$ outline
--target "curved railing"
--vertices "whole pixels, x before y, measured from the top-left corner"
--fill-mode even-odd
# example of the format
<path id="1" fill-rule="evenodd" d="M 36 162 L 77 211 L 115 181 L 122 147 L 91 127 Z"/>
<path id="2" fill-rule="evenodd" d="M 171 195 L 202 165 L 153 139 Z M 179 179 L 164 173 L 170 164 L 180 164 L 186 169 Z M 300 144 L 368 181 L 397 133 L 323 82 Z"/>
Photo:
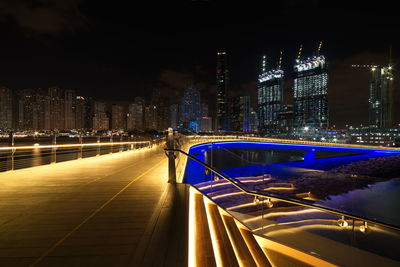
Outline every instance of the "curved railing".
<path id="1" fill-rule="evenodd" d="M 361 216 L 357 216 L 343 211 L 339 211 L 331 208 L 318 206 L 302 201 L 295 199 L 279 196 L 275 194 L 260 192 L 246 189 L 242 183 L 223 174 L 214 168 L 205 163 L 191 155 L 179 149 L 170 149 L 166 148 L 165 151 L 170 152 L 178 152 L 183 154 L 187 157 L 193 160 L 202 165 L 207 169 L 214 173 L 218 176 L 226 180 L 238 189 L 246 194 L 258 197 L 275 199 L 281 201 L 288 203 L 310 208 L 315 209 L 329 213 L 342 216 L 356 220 L 362 221 L 370 223 L 395 230 L 400 231 L 400 227 L 390 224 Z"/>
<path id="2" fill-rule="evenodd" d="M 192 155 L 180 149 L 167 149 L 168 154 L 183 155 L 188 161 L 195 161 L 199 168 L 204 168 L 204 175 L 197 171 L 197 175 L 203 175 L 203 181 L 193 185 L 205 196 L 238 220 L 256 235 L 284 244 L 288 246 L 313 255 L 339 265 L 345 265 L 352 261 L 352 266 L 358 266 L 353 258 L 358 258 L 358 263 L 370 263 L 364 266 L 372 266 L 377 262 L 381 262 L 386 266 L 396 266 L 400 260 L 400 252 L 396 245 L 400 239 L 400 227 L 377 219 L 358 215 L 353 213 L 315 204 L 315 200 L 296 196 L 296 198 L 290 196 L 269 191 L 256 186 L 249 186 L 257 177 L 238 177 L 232 178 Z M 264 183 L 264 178 L 258 176 L 258 183 Z M 191 170 L 186 170 L 189 175 Z"/>

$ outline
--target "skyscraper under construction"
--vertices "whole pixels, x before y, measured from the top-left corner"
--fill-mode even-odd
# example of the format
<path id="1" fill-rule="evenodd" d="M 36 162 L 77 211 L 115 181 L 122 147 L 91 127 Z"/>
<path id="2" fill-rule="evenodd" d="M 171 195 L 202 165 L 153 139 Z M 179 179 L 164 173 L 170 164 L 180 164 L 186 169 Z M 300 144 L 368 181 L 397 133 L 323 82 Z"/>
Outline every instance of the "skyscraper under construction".
<path id="1" fill-rule="evenodd" d="M 318 53 L 315 56 L 306 58 L 300 58 L 300 53 L 294 64 L 294 83 L 293 87 L 294 95 L 294 128 L 297 132 L 308 131 L 315 131 L 326 130 L 329 125 L 328 94 L 328 71 L 326 58 Z"/>
<path id="2" fill-rule="evenodd" d="M 376 66 L 371 67 L 372 76 L 370 84 L 369 93 L 369 126 L 376 128 L 389 128 L 393 127 L 393 101 L 394 97 L 393 95 L 394 91 L 393 80 L 392 66 L 390 64 L 384 67 Z"/>
<path id="3" fill-rule="evenodd" d="M 267 70 L 267 62 L 265 54 L 262 59 L 261 69 L 261 73 L 258 79 L 258 98 L 259 124 L 259 131 L 262 133 L 272 133 L 278 131 L 278 124 L 279 126 L 278 117 L 278 113 L 281 111 L 283 102 L 283 86 L 284 72 L 281 68 L 280 63 L 282 58 L 281 56 L 278 65 L 276 69 L 271 69 Z"/>

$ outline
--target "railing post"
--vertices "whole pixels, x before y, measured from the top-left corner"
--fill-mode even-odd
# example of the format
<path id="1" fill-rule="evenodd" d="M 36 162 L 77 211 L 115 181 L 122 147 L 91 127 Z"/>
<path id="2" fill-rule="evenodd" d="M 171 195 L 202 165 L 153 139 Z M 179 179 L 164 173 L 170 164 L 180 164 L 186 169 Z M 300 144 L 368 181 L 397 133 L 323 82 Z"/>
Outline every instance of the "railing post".
<path id="1" fill-rule="evenodd" d="M 57 148 L 56 147 L 52 147 L 51 154 L 51 163 L 56 163 L 56 155 L 57 157 L 56 152 Z M 56 132 L 54 131 L 52 131 L 52 145 L 56 146 L 54 145 L 58 144 L 56 142 Z"/>
<path id="2" fill-rule="evenodd" d="M 176 174 L 175 157 L 174 152 L 169 151 L 168 154 L 168 182 L 171 183 L 176 183 Z M 174 149 L 175 147 L 174 143 L 174 138 L 173 129 L 171 128 L 168 129 L 167 140 L 167 147 L 170 149 Z"/>
<path id="3" fill-rule="evenodd" d="M 97 148 L 97 152 L 96 156 L 100 156 L 100 151 L 101 147 L 100 140 L 100 136 L 97 136 L 97 141 L 98 145 Z"/>
<path id="4" fill-rule="evenodd" d="M 80 147 L 80 151 L 78 155 L 78 159 L 82 159 L 83 157 L 83 143 L 82 134 L 80 134 L 79 137 Z"/>
<path id="5" fill-rule="evenodd" d="M 6 165 L 6 170 L 14 170 L 14 157 L 15 149 L 13 148 L 11 148 L 10 153 L 9 153 L 7 162 L 9 162 L 10 163 Z M 14 137 L 13 132 L 10 132 L 9 135 L 8 146 L 10 147 L 14 147 Z M 7 166 L 8 165 L 10 166 Z"/>
<path id="6" fill-rule="evenodd" d="M 111 131 L 110 142 L 111 143 L 112 143 L 110 147 L 111 147 L 110 150 L 110 154 L 114 153 L 113 152 L 114 147 L 113 146 L 113 134 Z"/>

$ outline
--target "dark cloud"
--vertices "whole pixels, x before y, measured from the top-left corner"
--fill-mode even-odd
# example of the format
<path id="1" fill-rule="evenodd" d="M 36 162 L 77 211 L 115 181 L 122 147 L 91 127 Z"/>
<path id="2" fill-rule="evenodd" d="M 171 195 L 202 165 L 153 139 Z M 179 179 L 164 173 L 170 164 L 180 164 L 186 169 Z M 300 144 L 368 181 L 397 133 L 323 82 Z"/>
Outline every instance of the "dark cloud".
<path id="1" fill-rule="evenodd" d="M 330 65 L 329 76 L 329 103 L 331 123 L 342 128 L 346 124 L 353 125 L 368 124 L 368 108 L 369 86 L 371 75 L 369 68 L 353 68 L 352 65 L 357 64 L 365 64 L 388 65 L 388 54 L 365 51 L 344 59 L 338 60 L 333 60 Z"/>
<path id="2" fill-rule="evenodd" d="M 65 32 L 72 32 L 87 26 L 87 21 L 84 15 L 80 12 L 79 8 L 80 0 L 33 0 L 29 1 L 21 0 L 2 0 L 0 3 L 0 19 L 3 21 L 11 21 L 26 30 L 41 34 L 53 34 Z"/>

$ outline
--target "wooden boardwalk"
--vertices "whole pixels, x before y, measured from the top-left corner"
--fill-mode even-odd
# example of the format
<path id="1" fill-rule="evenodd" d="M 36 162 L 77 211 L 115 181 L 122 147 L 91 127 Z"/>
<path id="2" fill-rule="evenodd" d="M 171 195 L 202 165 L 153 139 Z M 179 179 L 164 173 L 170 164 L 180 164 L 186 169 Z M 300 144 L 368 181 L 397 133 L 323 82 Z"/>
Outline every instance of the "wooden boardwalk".
<path id="1" fill-rule="evenodd" d="M 187 189 L 185 185 L 173 185 L 167 183 L 167 160 L 161 148 L 155 147 L 151 150 L 133 151 L 48 165 L 4 173 L 0 173 L 0 266 L 187 266 Z"/>

